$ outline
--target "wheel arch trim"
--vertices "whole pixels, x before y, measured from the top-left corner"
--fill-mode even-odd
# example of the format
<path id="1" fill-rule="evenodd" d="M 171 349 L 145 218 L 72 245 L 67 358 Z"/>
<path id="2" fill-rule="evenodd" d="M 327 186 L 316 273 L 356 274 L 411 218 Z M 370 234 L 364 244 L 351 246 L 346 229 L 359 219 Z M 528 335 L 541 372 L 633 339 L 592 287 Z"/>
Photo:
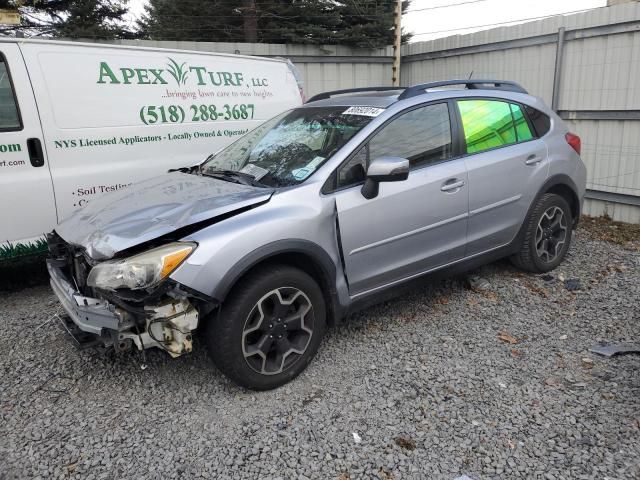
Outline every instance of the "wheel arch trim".
<path id="1" fill-rule="evenodd" d="M 578 192 L 580 192 L 572 178 L 565 174 L 556 174 L 547 179 L 531 204 L 527 213 L 529 214 L 534 207 L 539 198 L 546 193 L 548 193 L 555 187 L 565 187 L 569 189 L 573 195 L 574 198 L 576 211 L 573 220 L 573 227 L 576 228 L 581 212 L 581 204 L 582 200 Z"/>
<path id="2" fill-rule="evenodd" d="M 573 220 L 574 229 L 577 225 L 581 210 L 581 199 L 578 193 L 578 189 L 574 181 L 567 174 L 557 174 L 548 178 L 538 191 L 528 208 L 527 212 L 515 237 L 511 243 L 512 249 L 517 249 L 522 242 L 523 237 L 527 227 L 527 220 L 531 214 L 537 203 L 543 195 L 547 193 L 555 187 L 561 186 L 569 188 L 573 195 L 576 203 L 576 210 L 577 214 Z"/>
<path id="3" fill-rule="evenodd" d="M 253 268 L 278 256 L 289 254 L 301 254 L 312 260 L 313 266 L 321 271 L 325 285 L 319 285 L 326 297 L 330 298 L 331 304 L 326 306 L 338 319 L 342 310 L 337 300 L 336 287 L 337 269 L 328 252 L 320 246 L 312 241 L 301 239 L 290 239 L 286 240 L 280 240 L 266 244 L 252 251 L 246 255 L 229 270 L 217 284 L 212 296 L 222 303 L 236 283 Z M 327 286 L 329 291 L 324 291 Z"/>

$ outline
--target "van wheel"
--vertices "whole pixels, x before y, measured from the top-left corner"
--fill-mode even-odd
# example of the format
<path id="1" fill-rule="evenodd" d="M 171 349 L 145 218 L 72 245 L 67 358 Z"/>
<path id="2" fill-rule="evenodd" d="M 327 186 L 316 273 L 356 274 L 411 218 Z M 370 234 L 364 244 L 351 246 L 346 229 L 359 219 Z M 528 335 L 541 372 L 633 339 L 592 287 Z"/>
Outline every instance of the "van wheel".
<path id="1" fill-rule="evenodd" d="M 205 334 L 210 353 L 215 364 L 223 373 L 236 383 L 247 388 L 257 390 L 269 390 L 282 385 L 293 379 L 305 369 L 316 353 L 326 328 L 325 305 L 321 289 L 309 275 L 295 268 L 281 265 L 263 267 L 241 280 L 208 324 Z"/>
<path id="2" fill-rule="evenodd" d="M 549 271 L 557 267 L 563 260 L 569 248 L 571 242 L 573 221 L 570 206 L 564 198 L 558 195 L 547 193 L 539 199 L 526 221 L 524 239 L 520 251 L 511 258 L 512 263 L 519 268 L 534 273 L 540 273 Z"/>

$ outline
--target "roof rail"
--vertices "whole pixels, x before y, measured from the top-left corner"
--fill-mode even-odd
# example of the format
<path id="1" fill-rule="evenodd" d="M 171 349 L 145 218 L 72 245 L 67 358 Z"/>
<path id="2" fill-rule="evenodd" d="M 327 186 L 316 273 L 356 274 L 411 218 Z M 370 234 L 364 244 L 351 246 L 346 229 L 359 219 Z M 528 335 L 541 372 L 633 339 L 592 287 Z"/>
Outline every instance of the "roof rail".
<path id="1" fill-rule="evenodd" d="M 425 90 L 444 86 L 463 85 L 468 89 L 491 89 L 511 91 L 521 93 L 528 93 L 524 88 L 515 82 L 500 80 L 448 80 L 414 85 L 415 86 L 406 87 L 402 94 L 398 97 L 398 100 L 402 100 L 423 94 Z"/>
<path id="2" fill-rule="evenodd" d="M 330 98 L 336 95 L 351 93 L 369 92 L 386 91 L 394 91 L 404 90 L 406 87 L 399 87 L 381 86 L 379 87 L 365 87 L 345 89 L 325 92 L 315 95 L 305 102 L 307 103 L 314 102 L 314 101 L 326 99 Z"/>

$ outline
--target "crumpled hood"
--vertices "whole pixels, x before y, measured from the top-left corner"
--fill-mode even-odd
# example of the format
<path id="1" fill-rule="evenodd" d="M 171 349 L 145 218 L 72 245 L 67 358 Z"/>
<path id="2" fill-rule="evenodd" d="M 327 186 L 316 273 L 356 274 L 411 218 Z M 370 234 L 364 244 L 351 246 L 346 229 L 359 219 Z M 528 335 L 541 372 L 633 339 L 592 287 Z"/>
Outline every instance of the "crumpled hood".
<path id="1" fill-rule="evenodd" d="M 58 225 L 56 231 L 65 241 L 84 248 L 92 259 L 101 260 L 109 259 L 122 250 L 159 237 L 180 228 L 268 200 L 273 193 L 273 189 L 248 186 L 205 177 L 177 172 L 173 172 L 135 184 L 131 187 L 93 199 L 88 205 Z"/>

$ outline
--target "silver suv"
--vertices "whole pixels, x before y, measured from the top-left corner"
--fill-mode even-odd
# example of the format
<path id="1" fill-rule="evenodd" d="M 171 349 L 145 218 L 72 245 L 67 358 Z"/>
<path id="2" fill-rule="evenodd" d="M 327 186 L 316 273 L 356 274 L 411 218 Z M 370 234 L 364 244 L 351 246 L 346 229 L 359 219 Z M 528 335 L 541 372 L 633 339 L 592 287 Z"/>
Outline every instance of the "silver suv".
<path id="1" fill-rule="evenodd" d="M 425 274 L 451 267 L 468 267 L 509 255 L 517 266 L 533 273 L 555 269 L 567 252 L 579 216 L 587 175 L 580 157 L 580 141 L 544 103 L 513 82 L 486 80 L 456 80 L 398 88 L 364 88 L 325 93 L 268 121 L 200 165 L 168 173 L 96 200 L 57 227 L 49 236 L 51 284 L 68 315 L 64 323 L 79 344 L 113 347 L 118 351 L 159 347 L 175 357 L 192 350 L 192 332 L 202 330 L 213 360 L 220 370 L 238 384 L 254 389 L 272 389 L 292 379 L 306 367 L 316 353 L 326 327 L 345 318 L 351 311 L 381 298 L 382 292 Z"/>

